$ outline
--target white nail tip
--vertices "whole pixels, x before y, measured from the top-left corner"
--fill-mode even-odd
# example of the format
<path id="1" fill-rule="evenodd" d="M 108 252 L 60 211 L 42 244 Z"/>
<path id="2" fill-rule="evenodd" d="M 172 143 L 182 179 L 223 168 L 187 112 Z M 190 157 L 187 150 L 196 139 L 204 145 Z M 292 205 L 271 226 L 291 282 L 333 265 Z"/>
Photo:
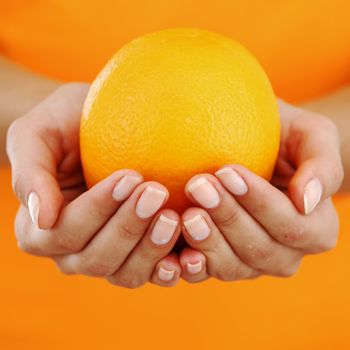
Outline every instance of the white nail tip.
<path id="1" fill-rule="evenodd" d="M 166 195 L 167 194 L 163 191 L 150 186 L 149 186 L 145 189 L 144 193 L 152 193 L 152 192 L 157 194 L 158 195 L 163 197 L 164 199 Z"/>
<path id="2" fill-rule="evenodd" d="M 202 215 L 199 214 L 197 215 L 192 218 L 188 220 L 184 221 L 184 224 L 187 229 L 192 225 L 195 223 L 196 223 L 202 220 Z"/>
<path id="3" fill-rule="evenodd" d="M 162 267 L 160 267 L 158 274 L 159 278 L 163 281 L 167 281 L 166 282 L 170 281 L 174 278 L 175 272 L 174 270 L 167 270 Z"/>
<path id="4" fill-rule="evenodd" d="M 33 223 L 37 226 L 38 226 L 38 221 L 39 211 L 40 201 L 38 196 L 35 192 L 31 192 L 28 197 L 28 207 L 31 218 Z"/>
<path id="5" fill-rule="evenodd" d="M 162 205 L 167 195 L 164 191 L 148 186 L 143 192 L 137 204 L 136 209 L 136 214 L 141 218 L 148 218 L 155 214 Z M 152 197 L 151 202 L 149 201 Z"/>
<path id="6" fill-rule="evenodd" d="M 163 215 L 160 215 L 159 220 L 165 223 L 169 224 L 173 226 L 177 226 L 178 225 L 178 221 L 174 220 L 171 219 Z"/>
<path id="7" fill-rule="evenodd" d="M 189 184 L 188 189 L 189 192 L 193 192 L 195 189 L 204 184 L 209 182 L 206 178 L 202 177 Z"/>
<path id="8" fill-rule="evenodd" d="M 126 199 L 137 184 L 141 182 L 141 179 L 138 177 L 130 175 L 126 175 L 120 179 L 115 186 L 112 195 L 115 200 L 120 201 Z"/>
<path id="9" fill-rule="evenodd" d="M 230 168 L 223 168 L 215 172 L 215 175 L 228 174 L 230 174 L 234 171 Z"/>
<path id="10" fill-rule="evenodd" d="M 210 228 L 205 220 L 202 215 L 199 214 L 194 217 L 188 220 L 184 221 L 184 225 L 189 234 L 194 240 L 199 241 L 203 240 L 209 236 L 210 232 Z"/>
<path id="11" fill-rule="evenodd" d="M 314 178 L 307 183 L 305 187 L 304 194 L 304 211 L 305 215 L 309 215 L 316 207 L 320 201 L 322 196 L 322 192 L 323 192 L 321 183 L 320 182 L 317 178 Z"/>
<path id="12" fill-rule="evenodd" d="M 196 263 L 192 263 L 194 264 L 188 263 L 186 265 L 187 269 L 189 273 L 194 274 L 195 274 L 199 273 L 202 269 L 202 263 L 203 262 L 199 261 Z"/>
<path id="13" fill-rule="evenodd" d="M 215 173 L 215 174 L 221 181 L 228 191 L 229 190 L 232 194 L 237 195 L 243 195 L 247 193 L 248 189 L 248 188 L 245 182 L 239 174 L 234 170 L 231 168 L 227 167 L 221 169 L 216 172 Z"/>

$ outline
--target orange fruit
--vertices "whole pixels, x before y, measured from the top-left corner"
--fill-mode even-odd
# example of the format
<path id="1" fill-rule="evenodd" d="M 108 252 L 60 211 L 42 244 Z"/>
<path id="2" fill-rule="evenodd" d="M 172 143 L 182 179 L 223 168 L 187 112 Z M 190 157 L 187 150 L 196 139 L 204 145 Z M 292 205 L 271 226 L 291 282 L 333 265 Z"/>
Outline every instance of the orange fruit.
<path id="1" fill-rule="evenodd" d="M 82 164 L 87 184 L 90 187 L 118 169 L 129 168 L 137 170 L 148 180 L 158 181 L 166 186 L 170 193 L 169 206 L 180 211 L 190 205 L 184 194 L 184 187 L 187 180 L 197 173 L 212 173 L 225 164 L 239 163 L 266 179 L 271 177 L 278 152 L 280 137 L 280 126 L 276 99 L 266 74 L 255 58 L 242 46 L 229 38 L 208 31 L 195 29 L 169 29 L 146 35 L 132 41 L 119 50 L 106 65 L 91 86 L 83 109 L 80 134 Z"/>

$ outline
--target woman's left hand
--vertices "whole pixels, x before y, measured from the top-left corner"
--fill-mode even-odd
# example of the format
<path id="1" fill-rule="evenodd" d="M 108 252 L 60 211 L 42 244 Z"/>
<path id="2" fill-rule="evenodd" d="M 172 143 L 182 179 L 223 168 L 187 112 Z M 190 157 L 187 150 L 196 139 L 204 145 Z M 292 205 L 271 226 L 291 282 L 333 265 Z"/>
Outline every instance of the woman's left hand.
<path id="1" fill-rule="evenodd" d="M 186 210 L 182 216 L 182 231 L 190 249 L 181 253 L 189 259 L 196 260 L 193 256 L 197 254 L 197 259 L 207 263 L 197 274 L 189 274 L 183 267 L 183 278 L 189 281 L 197 282 L 211 276 L 223 280 L 236 280 L 254 278 L 261 275 L 290 276 L 296 272 L 303 257 L 307 254 L 320 253 L 331 249 L 336 245 L 338 230 L 338 218 L 330 197 L 336 193 L 341 184 L 343 176 L 338 133 L 333 123 L 323 116 L 293 107 L 283 102 L 279 102 L 282 127 L 280 151 L 274 175 L 271 183 L 256 175 L 240 165 L 227 165 L 216 172 L 215 176 L 210 174 L 195 175 L 188 183 L 185 190 L 188 197 L 196 206 Z"/>

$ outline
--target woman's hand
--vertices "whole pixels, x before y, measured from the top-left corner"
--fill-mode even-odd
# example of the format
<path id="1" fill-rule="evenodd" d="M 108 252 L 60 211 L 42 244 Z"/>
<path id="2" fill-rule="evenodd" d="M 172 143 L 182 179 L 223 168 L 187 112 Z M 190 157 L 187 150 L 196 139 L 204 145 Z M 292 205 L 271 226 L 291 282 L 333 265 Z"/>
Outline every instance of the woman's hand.
<path id="1" fill-rule="evenodd" d="M 291 276 L 296 272 L 304 255 L 323 252 L 333 248 L 336 244 L 338 229 L 337 214 L 330 198 L 340 187 L 343 177 L 338 134 L 335 126 L 325 117 L 293 107 L 280 101 L 282 128 L 280 152 L 272 184 L 239 165 L 227 165 L 217 171 L 215 175 L 205 174 L 196 175 L 186 185 L 186 195 L 197 206 L 187 210 L 182 217 L 184 236 L 189 246 L 206 256 L 207 264 L 196 281 L 212 276 L 222 280 L 234 280 L 254 278 L 264 274 L 276 276 Z"/>
<path id="2" fill-rule="evenodd" d="M 51 257 L 62 271 L 69 274 L 78 273 L 93 276 L 105 277 L 113 284 L 132 288 L 140 286 L 149 281 L 165 286 L 174 285 L 178 280 L 181 269 L 177 254 L 170 253 L 180 233 L 180 218 L 176 212 L 163 208 L 168 198 L 168 191 L 164 186 L 156 182 L 144 182 L 142 175 L 132 170 L 120 170 L 86 191 L 80 162 L 79 145 L 79 126 L 82 107 L 89 86 L 83 84 L 65 84 L 30 112 L 13 123 L 8 132 L 7 149 L 12 166 L 14 190 L 21 203 L 16 219 L 16 234 L 19 246 L 23 250 L 31 254 Z"/>

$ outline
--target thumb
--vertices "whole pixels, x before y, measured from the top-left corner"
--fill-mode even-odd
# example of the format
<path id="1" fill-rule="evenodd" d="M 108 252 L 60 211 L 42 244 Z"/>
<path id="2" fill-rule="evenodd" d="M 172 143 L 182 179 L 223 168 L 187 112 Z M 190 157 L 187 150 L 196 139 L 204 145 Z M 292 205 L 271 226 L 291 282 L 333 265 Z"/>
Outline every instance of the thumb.
<path id="1" fill-rule="evenodd" d="M 49 229 L 55 224 L 61 207 L 63 202 L 63 197 L 56 179 L 56 169 L 59 162 L 59 155 L 54 153 L 54 148 L 52 144 L 49 145 L 45 140 L 44 131 L 34 127 L 30 120 L 22 118 L 13 123 L 10 127 L 7 136 L 7 151 L 12 169 L 12 185 L 15 193 L 22 204 L 28 208 L 33 222 L 38 228 L 45 229 Z"/>
<path id="2" fill-rule="evenodd" d="M 329 120 L 321 115 L 318 115 L 305 112 L 304 120 L 300 124 L 299 128 L 294 131 L 294 135 L 290 136 L 292 140 L 291 155 L 293 162 L 297 169 L 289 184 L 288 188 L 291 198 L 299 211 L 307 215 L 313 211 L 321 200 L 328 198 L 336 193 L 341 185 L 344 174 L 341 159 L 338 132 L 334 124 Z"/>

